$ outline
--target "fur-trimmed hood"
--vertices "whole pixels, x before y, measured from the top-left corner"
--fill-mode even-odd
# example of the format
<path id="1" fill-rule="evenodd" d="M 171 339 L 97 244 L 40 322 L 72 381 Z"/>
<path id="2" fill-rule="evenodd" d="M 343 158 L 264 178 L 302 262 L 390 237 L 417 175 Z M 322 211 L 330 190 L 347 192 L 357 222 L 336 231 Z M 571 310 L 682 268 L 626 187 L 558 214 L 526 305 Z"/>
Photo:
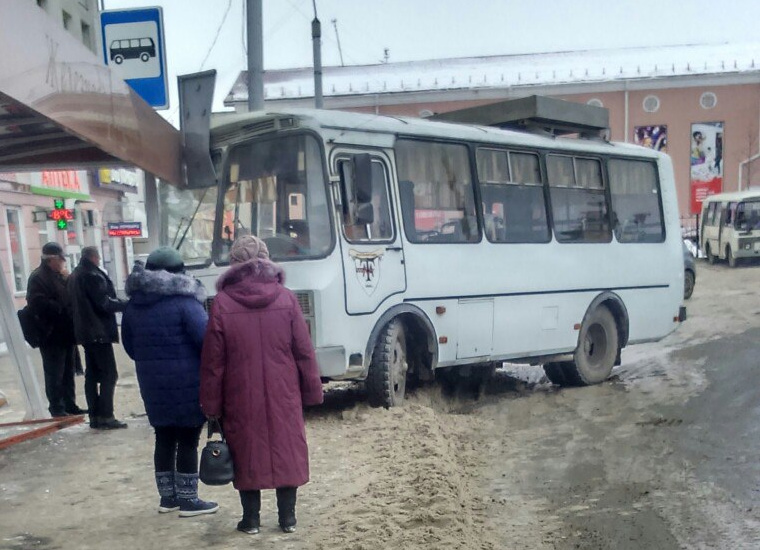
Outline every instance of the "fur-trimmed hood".
<path id="1" fill-rule="evenodd" d="M 132 301 L 143 304 L 152 303 L 169 296 L 188 296 L 193 297 L 202 304 L 207 296 L 205 289 L 200 281 L 186 274 L 174 274 L 164 270 L 154 271 L 146 270 L 141 263 L 137 262 L 126 283 L 126 292 Z"/>
<path id="2" fill-rule="evenodd" d="M 264 307 L 273 301 L 280 291 L 285 279 L 285 275 L 281 266 L 266 259 L 256 258 L 230 267 L 217 281 L 217 292 L 224 292 L 237 302 L 249 308 L 255 308 Z"/>

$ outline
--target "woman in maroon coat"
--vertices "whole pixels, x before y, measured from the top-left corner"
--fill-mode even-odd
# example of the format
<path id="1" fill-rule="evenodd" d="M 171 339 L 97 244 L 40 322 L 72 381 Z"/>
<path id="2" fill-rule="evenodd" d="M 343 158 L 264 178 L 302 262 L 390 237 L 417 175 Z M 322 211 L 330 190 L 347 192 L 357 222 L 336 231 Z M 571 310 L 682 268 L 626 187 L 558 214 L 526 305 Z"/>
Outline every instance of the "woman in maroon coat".
<path id="1" fill-rule="evenodd" d="M 322 387 L 308 328 L 294 294 L 283 286 L 284 274 L 280 266 L 270 261 L 266 243 L 253 236 L 243 236 L 233 244 L 230 255 L 230 268 L 217 282 L 217 294 L 211 311 L 202 353 L 200 398 L 203 411 L 207 416 L 221 419 L 233 459 L 235 474 L 234 486 L 240 493 L 244 514 L 236 529 L 253 535 L 259 531 L 260 493 L 261 489 L 276 489 L 280 527 L 286 532 L 294 532 L 296 523 L 295 508 L 297 488 L 309 481 L 308 452 L 302 406 L 320 404 L 323 399 Z"/>

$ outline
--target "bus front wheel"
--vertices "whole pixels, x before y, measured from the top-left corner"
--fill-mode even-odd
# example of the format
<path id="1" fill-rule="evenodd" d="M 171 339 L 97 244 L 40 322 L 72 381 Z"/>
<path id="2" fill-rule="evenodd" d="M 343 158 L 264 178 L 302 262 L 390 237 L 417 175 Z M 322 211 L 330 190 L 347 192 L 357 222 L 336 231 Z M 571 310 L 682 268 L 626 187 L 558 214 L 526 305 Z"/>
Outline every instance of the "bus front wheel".
<path id="1" fill-rule="evenodd" d="M 726 253 L 728 261 L 729 266 L 733 268 L 737 267 L 737 260 L 730 246 L 728 246 L 726 250 Z"/>
<path id="2" fill-rule="evenodd" d="M 553 383 L 563 386 L 583 386 L 597 384 L 608 378 L 614 366 L 618 351 L 619 340 L 616 322 L 612 314 L 608 308 L 601 306 L 591 312 L 581 327 L 578 344 L 573 361 L 544 364 L 544 369 L 548 379 Z"/>
<path id="3" fill-rule="evenodd" d="M 715 264 L 717 259 L 715 255 L 712 252 L 712 250 L 708 242 L 705 247 L 705 251 L 707 258 L 708 264 L 713 265 Z"/>
<path id="4" fill-rule="evenodd" d="M 119 65 L 124 61 L 124 57 L 121 55 L 116 55 L 113 60 L 118 65 Z"/>
<path id="5" fill-rule="evenodd" d="M 403 325 L 398 319 L 394 319 L 383 328 L 374 349 L 366 383 L 370 406 L 388 408 L 401 405 L 405 394 L 408 365 L 405 333 Z"/>

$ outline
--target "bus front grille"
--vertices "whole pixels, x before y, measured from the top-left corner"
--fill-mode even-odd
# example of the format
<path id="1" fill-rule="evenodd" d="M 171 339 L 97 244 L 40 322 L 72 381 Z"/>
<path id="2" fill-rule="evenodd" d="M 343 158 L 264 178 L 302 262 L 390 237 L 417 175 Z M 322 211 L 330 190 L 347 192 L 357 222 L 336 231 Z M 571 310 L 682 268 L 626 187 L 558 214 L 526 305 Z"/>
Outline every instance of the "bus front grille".
<path id="1" fill-rule="evenodd" d="M 302 311 L 304 316 L 308 318 L 313 316 L 313 303 L 312 294 L 309 292 L 295 292 L 300 307 Z"/>

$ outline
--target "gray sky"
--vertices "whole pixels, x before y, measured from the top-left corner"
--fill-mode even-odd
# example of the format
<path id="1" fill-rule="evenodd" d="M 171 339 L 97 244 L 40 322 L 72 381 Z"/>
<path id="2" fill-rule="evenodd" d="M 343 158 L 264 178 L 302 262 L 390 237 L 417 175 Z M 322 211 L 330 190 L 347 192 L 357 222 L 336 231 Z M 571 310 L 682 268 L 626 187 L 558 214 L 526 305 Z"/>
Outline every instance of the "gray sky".
<path id="1" fill-rule="evenodd" d="M 324 65 L 340 65 L 340 56 L 332 19 L 336 19 L 345 65 L 381 63 L 386 47 L 391 62 L 441 58 L 660 45 L 758 42 L 757 28 L 760 17 L 760 0 L 558 0 L 316 0 L 319 17 L 322 23 L 322 56 Z M 214 68 L 218 71 L 215 109 L 221 109 L 223 100 L 239 72 L 246 67 L 243 7 L 245 0 L 105 0 L 106 10 L 159 5 L 163 7 L 167 46 L 172 107 L 163 114 L 176 124 L 176 75 Z M 313 0 L 263 0 L 264 56 L 265 69 L 304 67 L 312 64 L 311 26 Z"/>

